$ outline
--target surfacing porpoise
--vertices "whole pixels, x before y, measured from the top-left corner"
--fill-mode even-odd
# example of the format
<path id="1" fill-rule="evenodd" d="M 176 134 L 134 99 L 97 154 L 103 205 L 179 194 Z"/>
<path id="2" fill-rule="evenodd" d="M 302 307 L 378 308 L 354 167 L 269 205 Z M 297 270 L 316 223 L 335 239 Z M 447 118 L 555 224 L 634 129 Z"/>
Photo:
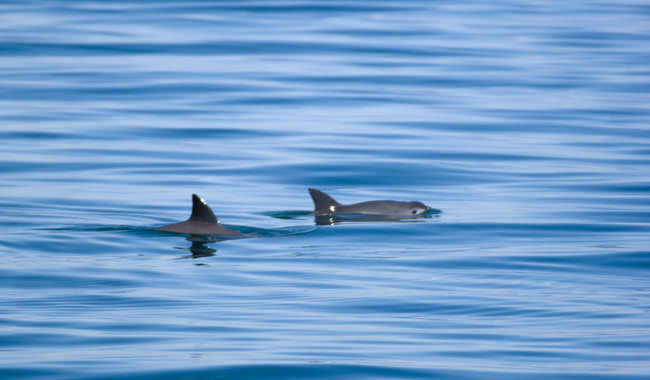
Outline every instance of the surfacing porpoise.
<path id="1" fill-rule="evenodd" d="M 431 209 L 430 207 L 420 202 L 414 201 L 406 202 L 402 201 L 384 200 L 370 201 L 346 205 L 342 205 L 327 194 L 314 188 L 309 188 L 309 192 L 313 200 L 315 206 L 314 215 L 342 215 L 346 214 L 369 215 L 392 216 L 401 216 L 406 217 L 420 215 Z"/>
<path id="2" fill-rule="evenodd" d="M 226 227 L 222 225 L 205 201 L 196 194 L 192 194 L 192 201 L 193 203 L 191 216 L 186 221 L 167 225 L 156 228 L 156 230 L 193 235 L 216 236 L 243 236 L 244 234 Z"/>

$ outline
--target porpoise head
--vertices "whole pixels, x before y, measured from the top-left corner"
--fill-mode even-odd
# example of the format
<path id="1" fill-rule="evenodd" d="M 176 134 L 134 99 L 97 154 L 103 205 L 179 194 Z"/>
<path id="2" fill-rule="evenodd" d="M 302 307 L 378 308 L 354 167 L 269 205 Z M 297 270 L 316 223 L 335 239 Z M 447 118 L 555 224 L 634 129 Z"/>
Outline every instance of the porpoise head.
<path id="1" fill-rule="evenodd" d="M 428 206 L 421 202 L 417 201 L 412 201 L 408 202 L 405 202 L 409 204 L 408 205 L 409 210 L 406 211 L 412 215 L 417 215 L 425 213 L 430 210 L 432 208 Z"/>

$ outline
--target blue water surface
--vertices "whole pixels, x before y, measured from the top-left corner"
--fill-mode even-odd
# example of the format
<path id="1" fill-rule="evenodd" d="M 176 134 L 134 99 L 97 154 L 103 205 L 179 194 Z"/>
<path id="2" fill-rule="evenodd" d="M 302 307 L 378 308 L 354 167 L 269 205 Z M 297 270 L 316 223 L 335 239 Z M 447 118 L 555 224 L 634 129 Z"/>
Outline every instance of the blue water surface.
<path id="1" fill-rule="evenodd" d="M 523 379 L 648 379 L 650 367 L 650 7 L 646 1 L 622 0 L 448 2 L 442 1 L 86 1 L 3 1 L 0 10 L 0 377 L 10 379 L 197 379 L 214 378 Z M 343 203 L 381 199 L 420 200 L 438 210 L 418 219 L 314 218 L 308 187 L 324 190 Z M 192 192 L 204 197 L 224 225 L 251 235 L 245 239 L 192 237 L 155 231 L 156 227 L 188 218 Z"/>

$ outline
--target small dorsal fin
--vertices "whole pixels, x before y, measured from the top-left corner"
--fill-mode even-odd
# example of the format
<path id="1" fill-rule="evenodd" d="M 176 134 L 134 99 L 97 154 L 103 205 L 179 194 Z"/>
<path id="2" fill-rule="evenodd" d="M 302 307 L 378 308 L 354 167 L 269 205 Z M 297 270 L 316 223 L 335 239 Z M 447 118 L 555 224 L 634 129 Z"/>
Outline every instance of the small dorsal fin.
<path id="1" fill-rule="evenodd" d="M 220 223 L 216 217 L 210 208 L 205 201 L 196 194 L 192 194 L 192 199 L 193 203 L 191 217 L 187 220 L 189 221 L 201 222 Z"/>
<path id="2" fill-rule="evenodd" d="M 333 212 L 335 208 L 342 205 L 332 198 L 332 197 L 325 193 L 316 189 L 308 188 L 309 192 L 312 198 L 315 205 L 315 209 L 314 212 L 319 213 L 323 212 L 328 213 Z"/>

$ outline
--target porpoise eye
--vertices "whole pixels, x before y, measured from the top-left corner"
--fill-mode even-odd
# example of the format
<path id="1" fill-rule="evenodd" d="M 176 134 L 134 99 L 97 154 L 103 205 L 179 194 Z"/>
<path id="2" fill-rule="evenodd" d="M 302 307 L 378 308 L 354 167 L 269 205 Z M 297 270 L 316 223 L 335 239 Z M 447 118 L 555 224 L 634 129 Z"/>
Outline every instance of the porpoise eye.
<path id="1" fill-rule="evenodd" d="M 417 210 L 415 209 L 413 209 L 412 212 L 413 215 L 417 214 Z"/>

